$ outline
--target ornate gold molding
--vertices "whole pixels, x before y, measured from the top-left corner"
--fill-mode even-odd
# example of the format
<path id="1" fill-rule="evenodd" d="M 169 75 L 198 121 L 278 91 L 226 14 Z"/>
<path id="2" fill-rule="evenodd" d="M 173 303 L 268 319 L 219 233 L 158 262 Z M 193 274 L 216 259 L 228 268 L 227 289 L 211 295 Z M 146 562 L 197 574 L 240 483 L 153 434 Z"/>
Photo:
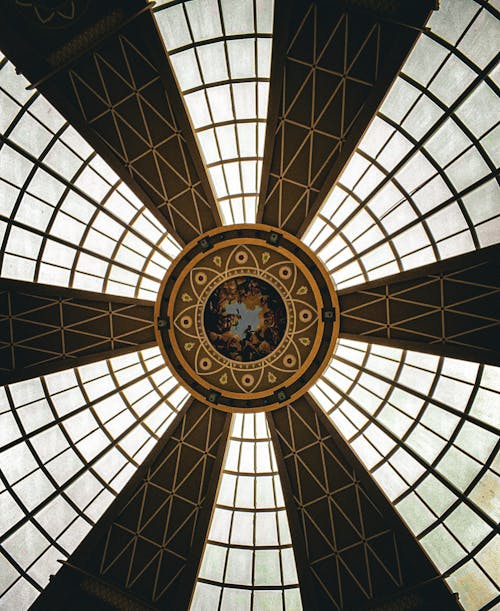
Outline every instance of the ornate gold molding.
<path id="1" fill-rule="evenodd" d="M 206 233 L 198 240 L 191 242 L 172 265 L 163 281 L 155 308 L 156 336 L 165 358 L 177 378 L 199 400 L 229 411 L 257 411 L 275 408 L 302 395 L 320 374 L 329 362 L 339 331 L 339 314 L 337 297 L 329 276 L 313 253 L 292 235 L 265 225 L 238 225 L 230 228 L 217 228 Z"/>

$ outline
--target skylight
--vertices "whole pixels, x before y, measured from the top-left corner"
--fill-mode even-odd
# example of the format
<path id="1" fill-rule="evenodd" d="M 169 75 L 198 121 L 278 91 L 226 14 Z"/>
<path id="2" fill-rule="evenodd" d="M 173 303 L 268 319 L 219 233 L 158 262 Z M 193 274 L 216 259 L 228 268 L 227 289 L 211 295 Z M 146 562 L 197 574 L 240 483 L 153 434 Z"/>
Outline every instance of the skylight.
<path id="1" fill-rule="evenodd" d="M 2 474 L 0 493 L 1 514 L 0 565 L 2 605 L 6 608 L 28 608 L 47 583 L 50 575 L 60 569 L 60 562 L 69 556 L 121 490 L 164 432 L 188 396 L 166 367 L 157 347 L 149 350 L 73 369 L 0 388 L 0 432 L 1 438 L 0 467 Z"/>
<path id="2" fill-rule="evenodd" d="M 39 93 L 27 91 L 28 81 L 15 73 L 12 64 L 4 59 L 0 64 L 1 141 L 0 156 L 0 237 L 4 244 L 0 256 L 1 273 L 4 277 L 155 300 L 160 280 L 173 259 L 179 252 L 179 246 L 130 190 L 83 139 Z"/>
<path id="3" fill-rule="evenodd" d="M 267 609 L 290 611 L 300 611 L 302 607 L 293 552 L 281 485 L 277 471 L 276 460 L 264 413 L 251 414 L 237 414 L 233 416 L 232 430 L 216 503 L 190 611 L 200 611 L 207 608 L 225 611 Z"/>
<path id="4" fill-rule="evenodd" d="M 481 0 L 442 0 L 351 159 L 303 239 L 323 261 L 340 289 L 500 242 L 498 65 L 494 54 L 500 34 L 495 3 Z M 500 372 L 495 367 L 342 339 L 329 367 L 310 392 L 395 506 L 467 610 L 492 609 L 500 600 L 498 585 L 498 447 Z M 167 368 L 158 348 L 148 350 L 0 387 L 0 605 L 8 609 L 27 609 L 115 498 L 178 413 L 188 396 Z M 0 277 L 154 300 L 164 274 L 181 249 L 169 233 L 73 127 L 0 55 Z M 271 0 L 173 0 L 155 3 L 154 13 L 196 134 L 225 224 L 255 221 L 263 155 L 270 73 L 274 5 Z M 216 502 L 192 601 L 192 609 L 301 609 L 300 592 L 281 486 L 265 414 L 235 414 Z"/>
<path id="5" fill-rule="evenodd" d="M 466 609 L 479 609 L 497 597 L 495 551 L 498 541 L 496 526 L 500 516 L 495 498 L 500 482 L 497 457 L 500 422 L 500 372 L 499 368 L 425 354 L 342 340 L 331 365 L 311 392 L 318 403 L 325 410 L 410 527 L 453 590 L 460 592 L 460 600 Z"/>

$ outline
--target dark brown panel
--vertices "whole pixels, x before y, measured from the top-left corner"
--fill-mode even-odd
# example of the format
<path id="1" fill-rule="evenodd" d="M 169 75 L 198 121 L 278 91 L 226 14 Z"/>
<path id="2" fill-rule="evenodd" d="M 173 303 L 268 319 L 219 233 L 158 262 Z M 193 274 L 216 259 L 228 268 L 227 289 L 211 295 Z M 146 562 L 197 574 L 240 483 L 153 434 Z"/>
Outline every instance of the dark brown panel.
<path id="1" fill-rule="evenodd" d="M 293 545 L 296 552 L 301 588 L 309 593 L 304 598 L 304 609 L 324 610 L 355 609 L 411 609 L 425 611 L 430 609 L 457 610 L 461 608 L 439 577 L 426 555 L 398 517 L 390 503 L 380 491 L 326 416 L 307 395 L 291 405 L 269 413 L 268 418 L 283 486 Z"/>
<path id="2" fill-rule="evenodd" d="M 95 148 L 170 231 L 183 243 L 220 224 L 217 207 L 205 169 L 162 42 L 148 4 L 144 0 L 100 2 L 90 3 L 81 0 L 74 3 L 76 10 L 75 18 L 64 22 L 57 30 L 51 29 L 50 21 L 41 23 L 34 8 L 38 3 L 11 4 L 9 17 L 0 28 L 3 51 Z"/>
<path id="3" fill-rule="evenodd" d="M 156 344 L 153 326 L 154 304 L 150 301 L 99 294 L 73 289 L 0 279 L 0 385 L 27 379 L 150 347 Z"/>
<path id="4" fill-rule="evenodd" d="M 72 601 L 83 596 L 96 599 L 100 604 L 114 600 L 120 609 L 188 609 L 204 545 L 228 436 L 231 415 L 191 400 L 178 416 L 139 471 L 120 494 L 105 514 L 37 601 L 34 608 L 55 610 L 72 608 Z"/>
<path id="5" fill-rule="evenodd" d="M 500 245 L 490 247 L 359 286 L 346 289 L 338 293 L 341 313 L 340 332 L 341 337 L 377 343 L 500 366 Z"/>
<path id="6" fill-rule="evenodd" d="M 257 221 L 280 227 L 298 236 L 304 232 L 346 164 L 412 46 L 434 3 L 428 0 L 420 2 L 341 1 L 337 2 L 298 0 L 293 2 L 279 1 L 276 7 L 269 109 Z"/>

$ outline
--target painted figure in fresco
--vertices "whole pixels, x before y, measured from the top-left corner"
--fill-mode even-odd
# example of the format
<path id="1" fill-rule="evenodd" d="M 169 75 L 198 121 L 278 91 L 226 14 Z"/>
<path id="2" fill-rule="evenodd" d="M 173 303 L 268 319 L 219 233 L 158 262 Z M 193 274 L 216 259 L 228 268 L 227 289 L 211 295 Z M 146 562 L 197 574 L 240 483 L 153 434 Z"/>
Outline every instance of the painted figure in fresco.
<path id="1" fill-rule="evenodd" d="M 282 299 L 275 289 L 265 281 L 254 277 L 242 276 L 225 281 L 215 289 L 205 306 L 204 323 L 207 336 L 215 349 L 228 358 L 242 362 L 254 361 L 269 355 L 279 344 L 283 336 L 286 325 L 286 313 Z"/>

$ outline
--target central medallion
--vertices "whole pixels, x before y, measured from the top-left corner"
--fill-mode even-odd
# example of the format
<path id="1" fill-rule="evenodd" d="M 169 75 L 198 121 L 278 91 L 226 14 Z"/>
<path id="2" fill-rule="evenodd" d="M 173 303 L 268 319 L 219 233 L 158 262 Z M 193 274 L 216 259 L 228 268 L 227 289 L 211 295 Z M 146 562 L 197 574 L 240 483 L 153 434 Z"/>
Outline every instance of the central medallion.
<path id="1" fill-rule="evenodd" d="M 313 253 L 293 236 L 263 225 L 242 225 L 214 229 L 187 245 L 182 253 L 169 269 L 161 287 L 155 309 L 157 324 L 156 333 L 162 353 L 176 377 L 197 398 L 213 406 L 232 411 L 254 411 L 271 409 L 297 398 L 317 379 L 330 360 L 339 332 L 338 301 L 328 274 Z"/>
<path id="2" fill-rule="evenodd" d="M 283 300 L 276 289 L 263 279 L 253 276 L 237 276 L 221 283 L 209 297 L 204 309 L 204 324 L 205 332 L 212 345 L 221 355 L 238 362 L 253 362 L 270 355 L 282 341 L 286 328 L 286 309 Z"/>

